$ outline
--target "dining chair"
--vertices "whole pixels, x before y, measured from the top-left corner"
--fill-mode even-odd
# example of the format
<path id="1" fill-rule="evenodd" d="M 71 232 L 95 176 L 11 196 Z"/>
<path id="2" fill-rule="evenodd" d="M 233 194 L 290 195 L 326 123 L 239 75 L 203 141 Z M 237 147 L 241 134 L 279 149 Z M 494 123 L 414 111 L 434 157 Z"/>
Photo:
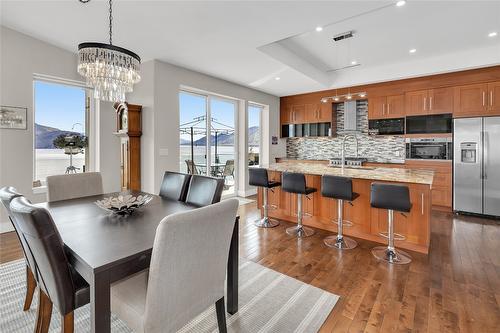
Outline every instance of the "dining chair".
<path id="1" fill-rule="evenodd" d="M 131 329 L 138 333 L 175 332 L 215 303 L 219 332 L 226 332 L 224 286 L 230 243 L 238 206 L 238 199 L 228 199 L 216 204 L 189 211 L 169 215 L 162 220 L 157 228 L 153 246 L 150 268 L 113 284 L 111 288 L 111 311 L 128 324 Z"/>
<path id="2" fill-rule="evenodd" d="M 23 196 L 17 192 L 17 190 L 13 187 L 4 187 L 0 189 L 0 200 L 4 206 L 7 212 L 9 218 L 13 226 L 22 248 L 26 263 L 26 290 L 25 299 L 23 307 L 23 311 L 26 311 L 30 309 L 33 297 L 36 287 L 36 282 L 35 278 L 33 274 L 34 260 L 31 256 L 27 250 L 27 245 L 23 238 L 20 235 L 20 231 L 19 227 L 15 221 L 11 216 L 10 203 L 13 198 Z"/>
<path id="3" fill-rule="evenodd" d="M 199 174 L 199 172 L 193 160 L 185 160 L 185 162 L 187 166 L 187 172 L 190 174 L 195 175 Z"/>
<path id="4" fill-rule="evenodd" d="M 201 207 L 216 203 L 220 201 L 224 185 L 224 179 L 220 178 L 216 178 L 207 176 L 197 175 L 193 175 L 191 178 L 185 202 L 194 205 Z"/>
<path id="5" fill-rule="evenodd" d="M 186 197 L 190 179 L 192 175 L 177 172 L 165 171 L 163 179 L 160 189 L 159 196 L 168 199 L 179 201 L 184 201 Z"/>
<path id="6" fill-rule="evenodd" d="M 90 293 L 89 286 L 86 282 L 69 264 L 64 248 L 64 244 L 49 212 L 45 209 L 33 205 L 23 196 L 13 198 L 10 204 L 12 217 L 20 228 L 20 235 L 27 244 L 27 249 L 34 261 L 34 275 L 39 288 L 39 295 L 38 312 L 35 333 L 47 333 L 50 325 L 53 305 L 58 310 L 61 316 L 61 331 L 65 333 L 74 331 L 74 310 L 88 303 L 90 299 Z"/>
<path id="7" fill-rule="evenodd" d="M 84 172 L 86 173 L 67 174 L 63 175 L 47 176 L 47 200 L 51 202 L 95 195 L 103 194 L 102 178 L 100 172 Z"/>

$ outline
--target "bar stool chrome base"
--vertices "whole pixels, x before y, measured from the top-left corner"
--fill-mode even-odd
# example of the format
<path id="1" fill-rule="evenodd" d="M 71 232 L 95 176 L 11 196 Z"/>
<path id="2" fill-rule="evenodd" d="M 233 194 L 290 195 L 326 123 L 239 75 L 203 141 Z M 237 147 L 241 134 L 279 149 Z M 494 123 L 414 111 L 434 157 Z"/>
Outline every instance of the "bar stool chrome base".
<path id="1" fill-rule="evenodd" d="M 254 225 L 260 228 L 273 228 L 279 225 L 280 224 L 279 221 L 276 220 L 268 217 L 264 217 L 255 221 L 254 220 Z"/>
<path id="2" fill-rule="evenodd" d="M 299 238 L 303 238 L 311 236 L 315 234 L 315 232 L 313 229 L 306 227 L 305 227 L 301 225 L 297 225 L 299 226 L 290 227 L 286 229 L 286 233 L 289 235 L 298 237 Z"/>
<path id="3" fill-rule="evenodd" d="M 390 250 L 387 246 L 378 246 L 373 248 L 372 248 L 371 252 L 374 257 L 380 260 L 388 262 L 392 264 L 407 264 L 411 262 L 411 256 L 407 253 L 401 250 L 397 249 Z"/>
<path id="4" fill-rule="evenodd" d="M 324 239 L 324 243 L 326 246 L 339 249 L 344 250 L 354 249 L 358 244 L 355 240 L 348 237 L 329 236 Z"/>

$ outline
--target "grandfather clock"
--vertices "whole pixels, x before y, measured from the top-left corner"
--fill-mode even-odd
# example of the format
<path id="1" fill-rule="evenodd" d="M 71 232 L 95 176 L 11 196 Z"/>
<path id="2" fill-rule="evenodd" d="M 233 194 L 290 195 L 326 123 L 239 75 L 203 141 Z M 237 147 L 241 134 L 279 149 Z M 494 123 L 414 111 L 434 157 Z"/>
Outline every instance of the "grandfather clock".
<path id="1" fill-rule="evenodd" d="M 121 160 L 121 191 L 132 190 L 141 190 L 140 149 L 140 139 L 142 134 L 141 115 L 142 105 L 136 105 L 125 103 L 115 103 L 114 106 L 116 112 L 117 124 L 117 130 L 114 134 L 120 138 Z"/>

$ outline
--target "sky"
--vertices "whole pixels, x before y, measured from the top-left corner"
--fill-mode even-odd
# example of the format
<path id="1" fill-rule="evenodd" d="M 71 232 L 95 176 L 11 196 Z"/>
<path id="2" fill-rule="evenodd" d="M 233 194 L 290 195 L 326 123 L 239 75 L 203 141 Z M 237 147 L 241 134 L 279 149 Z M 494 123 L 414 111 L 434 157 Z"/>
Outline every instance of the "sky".
<path id="1" fill-rule="evenodd" d="M 50 83 L 39 81 L 35 81 L 35 122 L 38 124 L 57 128 L 63 130 L 71 130 L 75 123 L 85 124 L 85 90 L 82 88 Z M 76 124 L 75 129 L 76 132 L 83 132 L 85 128 Z"/>
<path id="2" fill-rule="evenodd" d="M 180 125 L 185 124 L 192 121 L 195 118 L 206 114 L 206 97 L 204 96 L 181 92 L 179 95 L 180 117 Z M 214 120 L 228 126 L 212 123 L 212 128 L 234 128 L 234 112 L 236 104 L 225 100 L 212 97 L 210 98 L 212 117 Z M 259 117 L 260 109 L 257 107 L 249 106 L 248 115 L 249 127 L 255 126 L 259 126 Z M 194 126 L 206 127 L 206 125 L 204 121 Z M 205 135 L 196 135 L 195 140 L 201 137 Z M 187 135 L 185 139 L 190 139 Z M 190 125 L 186 125 L 187 128 Z"/>

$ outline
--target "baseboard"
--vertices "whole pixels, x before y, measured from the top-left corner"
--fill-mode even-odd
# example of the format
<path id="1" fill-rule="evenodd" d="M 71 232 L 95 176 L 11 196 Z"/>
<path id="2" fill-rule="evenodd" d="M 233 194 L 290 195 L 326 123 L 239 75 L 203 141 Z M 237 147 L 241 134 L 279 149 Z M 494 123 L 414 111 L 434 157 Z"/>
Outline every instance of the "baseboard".
<path id="1" fill-rule="evenodd" d="M 452 212 L 452 211 L 451 207 L 445 206 L 433 205 L 432 208 L 432 210 L 440 211 L 445 212 Z"/>
<path id="2" fill-rule="evenodd" d="M 0 224 L 0 233 L 5 233 L 14 231 L 14 229 L 12 223 L 9 221 L 1 221 Z"/>

